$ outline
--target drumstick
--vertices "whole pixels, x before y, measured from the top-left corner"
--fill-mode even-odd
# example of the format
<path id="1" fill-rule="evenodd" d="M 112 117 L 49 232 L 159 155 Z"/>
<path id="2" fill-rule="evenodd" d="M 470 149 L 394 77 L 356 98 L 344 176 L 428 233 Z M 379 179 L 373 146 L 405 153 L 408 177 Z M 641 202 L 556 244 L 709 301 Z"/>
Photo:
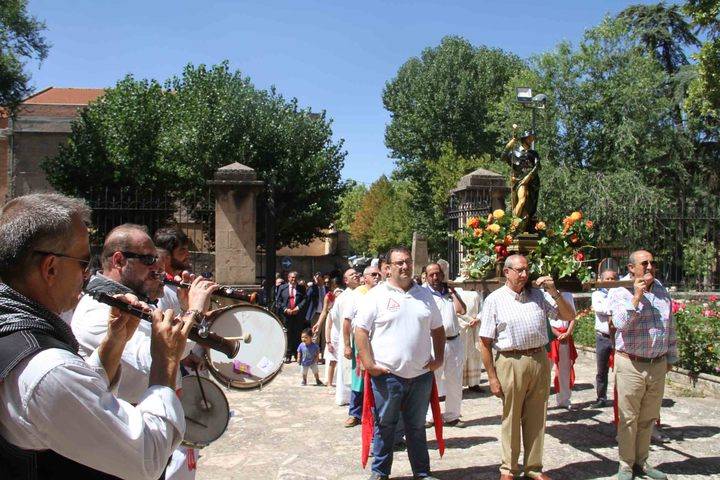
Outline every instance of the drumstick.
<path id="1" fill-rule="evenodd" d="M 223 337 L 227 340 L 234 341 L 238 341 L 242 340 L 245 343 L 250 343 L 252 339 L 252 335 L 250 333 L 246 333 L 244 334 L 239 336 L 233 337 Z"/>
<path id="2" fill-rule="evenodd" d="M 206 397 L 205 393 L 204 388 L 200 379 L 200 377 L 197 365 L 194 365 L 194 371 L 195 371 L 198 384 L 205 407 L 206 412 L 207 411 L 209 410 L 209 406 Z"/>

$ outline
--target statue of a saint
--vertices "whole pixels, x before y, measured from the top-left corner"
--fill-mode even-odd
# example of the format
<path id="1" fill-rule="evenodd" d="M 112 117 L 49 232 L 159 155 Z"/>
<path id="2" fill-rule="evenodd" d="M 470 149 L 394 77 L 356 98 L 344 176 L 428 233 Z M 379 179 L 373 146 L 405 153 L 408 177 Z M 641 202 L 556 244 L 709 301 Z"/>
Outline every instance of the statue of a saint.
<path id="1" fill-rule="evenodd" d="M 525 131 L 519 139 L 516 134 L 517 125 L 513 125 L 513 137 L 507 144 L 502 155 L 503 160 L 508 161 L 512 169 L 511 180 L 511 207 L 514 215 L 523 219 L 523 231 L 534 233 L 535 217 L 539 198 L 540 182 L 539 174 L 540 164 L 539 154 L 532 147 L 535 137 L 534 131 Z"/>

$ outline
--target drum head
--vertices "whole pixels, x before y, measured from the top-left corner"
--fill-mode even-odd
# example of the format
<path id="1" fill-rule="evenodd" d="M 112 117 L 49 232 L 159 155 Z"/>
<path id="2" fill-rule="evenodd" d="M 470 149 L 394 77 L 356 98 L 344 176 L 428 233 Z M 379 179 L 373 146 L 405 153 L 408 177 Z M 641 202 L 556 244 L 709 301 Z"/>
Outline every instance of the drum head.
<path id="1" fill-rule="evenodd" d="M 183 443 L 198 448 L 202 448 L 220 437 L 225 431 L 229 422 L 229 407 L 227 399 L 221 388 L 209 379 L 193 375 L 189 375 L 182 378 L 182 391 L 180 399 L 184 412 L 186 423 L 186 430 Z"/>
<path id="2" fill-rule="evenodd" d="M 229 358 L 221 352 L 210 350 L 205 354 L 210 372 L 221 384 L 232 388 L 247 389 L 259 387 L 273 378 L 280 370 L 283 364 L 287 342 L 284 328 L 277 317 L 264 308 L 248 304 L 241 304 L 232 306 L 213 312 L 208 316 L 211 322 L 210 331 L 224 337 L 239 337 L 249 335 L 250 342 L 240 341 L 239 353 L 233 358 Z"/>

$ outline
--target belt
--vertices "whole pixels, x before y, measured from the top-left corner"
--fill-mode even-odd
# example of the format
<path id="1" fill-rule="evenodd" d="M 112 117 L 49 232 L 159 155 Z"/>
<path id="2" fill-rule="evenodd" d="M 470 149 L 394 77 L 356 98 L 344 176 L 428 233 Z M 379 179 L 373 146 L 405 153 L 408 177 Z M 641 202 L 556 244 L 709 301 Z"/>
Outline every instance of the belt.
<path id="1" fill-rule="evenodd" d="M 652 358 L 642 357 L 630 354 L 626 352 L 622 351 L 616 351 L 616 353 L 631 360 L 631 361 L 635 361 L 643 363 L 654 363 L 659 362 L 665 360 L 666 355 L 665 354 Z"/>
<path id="2" fill-rule="evenodd" d="M 602 336 L 607 338 L 611 338 L 611 336 L 609 334 L 599 331 L 596 330 L 596 333 L 601 335 Z"/>
<path id="3" fill-rule="evenodd" d="M 459 337 L 459 334 L 457 334 L 453 336 L 446 337 L 446 341 L 454 340 L 455 339 Z"/>
<path id="4" fill-rule="evenodd" d="M 532 355 L 545 349 L 542 347 L 538 347 L 534 348 L 522 350 L 516 349 L 518 350 L 512 350 L 500 351 L 499 353 L 506 355 Z"/>

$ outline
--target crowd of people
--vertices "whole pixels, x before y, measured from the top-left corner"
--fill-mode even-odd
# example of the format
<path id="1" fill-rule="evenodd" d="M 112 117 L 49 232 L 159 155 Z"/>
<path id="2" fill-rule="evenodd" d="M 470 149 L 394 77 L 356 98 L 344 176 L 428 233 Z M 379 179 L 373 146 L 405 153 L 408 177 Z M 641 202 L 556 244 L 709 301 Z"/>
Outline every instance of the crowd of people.
<path id="1" fill-rule="evenodd" d="M 177 228 L 160 229 L 151 237 L 144 225 L 118 225 L 104 238 L 99 270 L 90 275 L 89 210 L 84 201 L 57 194 L 32 194 L 10 200 L 0 213 L 0 478 L 191 479 L 196 475 L 196 450 L 181 443 L 187 426 L 178 391 L 182 375 L 197 374 L 204 348 L 187 339 L 191 329 L 210 309 L 210 297 L 219 285 L 190 271 L 189 239 Z M 433 480 L 425 430 L 434 427 L 441 455 L 444 449 L 442 426 L 463 428 L 462 409 L 463 388 L 480 389 L 483 365 L 490 392 L 502 401 L 500 478 L 506 480 L 518 475 L 543 480 L 543 443 L 552 367 L 557 405 L 570 410 L 575 352 L 571 339 L 576 315 L 571 295 L 558 291 L 550 276 L 530 281 L 527 260 L 521 255 L 509 255 L 503 267 L 506 284 L 486 296 L 450 287 L 442 264 L 428 264 L 421 278 L 413 278 L 410 250 L 397 246 L 360 272 L 350 267 L 341 276 L 317 274 L 305 284 L 294 271 L 278 281 L 268 306 L 283 320 L 287 334 L 286 362 L 298 361 L 304 386 L 311 371 L 317 386 L 335 386 L 335 403 L 348 408 L 347 429 L 360 425 L 363 466 L 372 455 L 371 480 L 389 479 L 395 450 L 406 447 L 414 477 Z M 634 286 L 600 291 L 593 295 L 598 343 L 597 407 L 607 406 L 607 366 L 614 357 L 620 480 L 641 475 L 660 480 L 667 477 L 648 463 L 650 438 L 663 395 L 665 373 L 678 359 L 669 292 L 655 279 L 653 254 L 640 249 L 630 255 L 626 277 Z M 107 294 L 146 313 L 151 323 L 97 300 L 99 294 Z M 189 289 L 179 289 L 165 279 L 190 283 Z M 325 382 L 321 381 L 317 364 L 326 363 Z M 602 271 L 602 279 L 616 279 L 618 272 Z M 519 463 L 521 441 L 524 453 L 522 470 Z"/>
<path id="2" fill-rule="evenodd" d="M 463 389 L 481 390 L 481 372 L 486 372 L 489 391 L 502 400 L 501 451 L 500 479 L 508 480 L 522 474 L 528 479 L 549 479 L 542 469 L 546 415 L 551 391 L 557 408 L 576 409 L 571 399 L 575 378 L 574 363 L 578 355 L 572 338 L 577 314 L 571 292 L 559 292 L 549 276 L 530 281 L 527 259 L 521 255 L 508 256 L 503 268 L 506 285 L 487 295 L 448 286 L 441 263 L 425 265 L 421 276 L 413 277 L 409 250 L 398 247 L 377 259 L 361 273 L 351 267 L 339 278 L 317 272 L 305 287 L 293 271 L 288 276 L 288 287 L 281 287 L 276 298 L 277 311 L 286 321 L 289 342 L 287 362 L 293 362 L 295 345 L 300 341 L 289 333 L 306 327 L 302 342 L 325 343 L 326 385 L 335 387 L 336 404 L 349 408 L 345 427 L 363 426 L 362 438 L 365 456 L 373 455 L 371 480 L 389 479 L 394 451 L 406 448 L 415 478 L 431 478 L 425 429 L 438 426 L 465 428 L 461 413 Z M 677 359 L 675 334 L 667 290 L 655 279 L 653 254 L 641 249 L 630 255 L 625 279 L 634 280 L 632 288 L 599 288 L 592 296 L 597 342 L 596 409 L 610 406 L 607 396 L 609 368 L 616 369 L 615 420 L 619 450 L 618 479 L 627 480 L 640 476 L 661 480 L 667 476 L 648 463 L 650 439 L 659 416 L 665 373 Z M 297 316 L 288 300 L 298 290 L 307 302 L 306 315 Z M 603 281 L 618 281 L 617 269 L 603 269 L 598 276 Z M 519 460 L 522 442 L 524 456 L 521 468 Z M 299 317 L 303 324 L 291 325 Z"/>

